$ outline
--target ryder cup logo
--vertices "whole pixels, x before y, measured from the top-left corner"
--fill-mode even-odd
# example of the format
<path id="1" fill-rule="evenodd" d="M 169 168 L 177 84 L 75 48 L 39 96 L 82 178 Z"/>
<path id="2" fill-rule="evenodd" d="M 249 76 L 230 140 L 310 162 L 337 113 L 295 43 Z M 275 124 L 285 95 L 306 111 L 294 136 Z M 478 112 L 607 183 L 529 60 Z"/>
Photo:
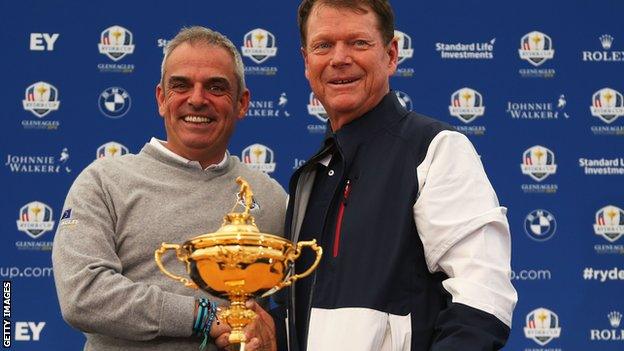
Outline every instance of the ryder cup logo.
<path id="1" fill-rule="evenodd" d="M 550 175 L 556 173 L 557 167 L 555 163 L 555 156 L 553 152 L 547 148 L 539 145 L 536 145 L 524 151 L 523 156 L 523 163 L 521 166 L 522 173 L 529 176 L 539 182 L 543 180 Z"/>
<path id="2" fill-rule="evenodd" d="M 399 102 L 402 106 L 404 108 L 408 111 L 412 111 L 412 101 L 409 95 L 404 92 L 396 90 L 395 94 L 397 97 Z"/>
<path id="3" fill-rule="evenodd" d="M 543 346 L 547 344 L 555 338 L 559 338 L 561 331 L 558 316 L 553 312 L 545 308 L 538 308 L 529 313 L 526 318 L 526 325 L 524 329 L 525 337 L 533 340 L 540 345 Z"/>
<path id="4" fill-rule="evenodd" d="M 551 238 L 555 234 L 557 225 L 555 218 L 550 212 L 542 209 L 537 209 L 527 215 L 524 222 L 524 227 L 525 231 L 530 238 L 537 241 L 545 241 Z"/>
<path id="5" fill-rule="evenodd" d="M 537 67 L 544 63 L 545 61 L 554 57 L 554 51 L 551 38 L 543 33 L 537 31 L 533 31 L 522 37 L 519 52 L 520 58 L 527 61 Z"/>
<path id="6" fill-rule="evenodd" d="M 259 64 L 276 55 L 277 50 L 275 38 L 273 34 L 264 29 L 256 28 L 244 35 L 244 46 L 241 47 L 242 55 L 249 58 L 256 63 Z"/>
<path id="7" fill-rule="evenodd" d="M 483 115 L 485 108 L 483 105 L 483 99 L 480 93 L 470 88 L 465 87 L 458 90 L 451 95 L 451 104 L 449 107 L 450 114 L 456 117 L 465 123 L 469 123 L 478 117 Z"/>
<path id="8" fill-rule="evenodd" d="M 243 150 L 242 155 L 242 159 L 244 163 L 248 165 L 251 169 L 258 170 L 266 173 L 270 173 L 275 170 L 276 164 L 274 161 L 274 154 L 272 150 L 264 145 L 260 144 L 252 144 Z"/>
<path id="9" fill-rule="evenodd" d="M 125 28 L 117 25 L 114 25 L 102 31 L 101 36 L 100 43 L 98 44 L 99 52 L 107 56 L 114 61 L 118 61 L 127 55 L 133 53 L 135 47 L 133 44 L 133 36 L 131 32 Z"/>
<path id="10" fill-rule="evenodd" d="M 106 89 L 100 94 L 98 104 L 100 111 L 106 116 L 112 118 L 119 118 L 125 115 L 129 111 L 131 104 L 131 100 L 129 95 L 123 88 L 117 87 L 111 87 Z"/>
<path id="11" fill-rule="evenodd" d="M 619 117 L 624 115 L 624 100 L 622 94 L 615 90 L 610 88 L 603 88 L 594 93 L 592 99 L 592 105 L 590 108 L 592 115 L 599 118 L 607 124 L 611 123 Z"/>
<path id="12" fill-rule="evenodd" d="M 394 33 L 394 37 L 398 43 L 398 60 L 397 65 L 400 64 L 407 59 L 413 57 L 413 53 L 411 37 L 401 31 L 395 30 Z"/>
<path id="13" fill-rule="evenodd" d="M 52 111 L 58 110 L 60 103 L 58 99 L 58 90 L 50 84 L 46 82 L 41 81 L 33 84 L 26 88 L 25 94 L 25 98 L 23 101 L 23 108 L 27 111 L 29 111 L 39 118 L 42 118 Z"/>
<path id="14" fill-rule="evenodd" d="M 111 141 L 100 146 L 97 150 L 96 154 L 96 158 L 109 157 L 116 157 L 124 155 L 129 153 L 128 148 L 121 144 L 113 141 Z"/>
<path id="15" fill-rule="evenodd" d="M 18 230 L 23 232 L 30 236 L 31 238 L 36 239 L 48 231 L 52 230 L 55 223 L 52 219 L 53 215 L 52 209 L 44 203 L 37 201 L 33 201 L 22 207 L 19 212 L 19 218 L 17 221 L 17 226 Z"/>
<path id="16" fill-rule="evenodd" d="M 326 123 L 328 119 L 328 116 L 325 109 L 321 103 L 315 96 L 313 92 L 309 94 L 309 102 L 307 106 L 308 112 L 311 115 L 317 117 L 321 122 Z"/>
<path id="17" fill-rule="evenodd" d="M 595 234 L 603 237 L 610 242 L 616 242 L 624 233 L 624 212 L 622 209 L 612 205 L 610 205 L 602 208 L 596 212 L 595 219 L 594 230 Z"/>

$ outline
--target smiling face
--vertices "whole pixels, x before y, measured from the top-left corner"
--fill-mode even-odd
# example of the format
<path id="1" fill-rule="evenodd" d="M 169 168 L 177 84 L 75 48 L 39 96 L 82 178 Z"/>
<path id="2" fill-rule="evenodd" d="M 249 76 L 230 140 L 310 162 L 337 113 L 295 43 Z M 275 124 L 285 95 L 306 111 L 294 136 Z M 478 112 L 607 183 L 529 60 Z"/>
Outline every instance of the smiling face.
<path id="1" fill-rule="evenodd" d="M 377 105 L 389 90 L 389 78 L 395 71 L 397 66 L 398 48 L 395 39 L 388 44 L 384 44 L 375 15 L 369 8 L 365 14 L 348 8 L 336 8 L 322 4 L 315 4 L 307 21 L 307 31 L 306 46 L 302 48 L 305 64 L 305 74 L 315 95 L 322 103 L 330 117 L 332 128 L 335 132 L 343 125 L 359 117 Z"/>
<path id="2" fill-rule="evenodd" d="M 236 121 L 243 118 L 249 105 L 249 91 L 240 92 L 234 72 L 234 63 L 231 54 L 221 47 L 198 42 L 193 44 L 186 42 L 181 44 L 171 53 L 165 64 L 163 86 L 159 84 L 156 89 L 156 96 L 160 115 L 164 118 L 167 137 L 166 147 L 175 153 L 188 159 L 199 161 L 203 167 L 220 162 L 223 158 L 231 135 L 234 130 Z"/>

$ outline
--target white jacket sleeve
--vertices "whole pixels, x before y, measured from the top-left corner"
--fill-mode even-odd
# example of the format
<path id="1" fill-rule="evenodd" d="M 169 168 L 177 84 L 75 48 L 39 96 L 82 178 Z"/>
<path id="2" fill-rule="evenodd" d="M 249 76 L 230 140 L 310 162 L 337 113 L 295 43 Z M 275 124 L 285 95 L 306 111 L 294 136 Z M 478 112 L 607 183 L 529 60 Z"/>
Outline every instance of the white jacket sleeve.
<path id="1" fill-rule="evenodd" d="M 443 131 L 432 140 L 424 160 L 418 167 L 419 195 L 413 208 L 415 220 L 424 249 L 428 268 L 431 272 L 442 271 L 450 277 L 443 282 L 444 288 L 451 294 L 453 303 L 461 303 L 494 315 L 507 326 L 511 326 L 512 314 L 517 298 L 517 294 L 510 281 L 510 262 L 511 248 L 509 227 L 506 217 L 506 208 L 500 207 L 495 193 L 485 173 L 480 159 L 470 141 L 462 134 L 452 131 Z"/>

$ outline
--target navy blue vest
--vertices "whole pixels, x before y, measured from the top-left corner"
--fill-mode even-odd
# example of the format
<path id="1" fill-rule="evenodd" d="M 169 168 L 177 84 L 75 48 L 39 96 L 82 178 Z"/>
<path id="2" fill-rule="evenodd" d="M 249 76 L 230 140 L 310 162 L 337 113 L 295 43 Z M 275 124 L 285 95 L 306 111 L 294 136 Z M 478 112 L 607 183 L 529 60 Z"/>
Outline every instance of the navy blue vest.
<path id="1" fill-rule="evenodd" d="M 412 336 L 412 350 L 429 350 L 437 335 L 436 329 L 441 313 L 451 305 L 449 295 L 442 287 L 441 282 L 448 277 L 441 273 L 431 274 L 427 268 L 423 249 L 414 220 L 413 209 L 418 193 L 417 167 L 424 159 L 432 139 L 440 132 L 452 128 L 444 123 L 407 111 L 401 106 L 394 93 L 390 91 L 374 109 L 343 127 L 335 133 L 328 133 L 323 148 L 292 176 L 289 188 L 290 196 L 286 222 L 286 236 L 295 241 L 315 238 L 323 246 L 324 254 L 321 263 L 313 275 L 297 282 L 296 293 L 291 292 L 291 327 L 291 347 L 305 344 L 308 314 L 311 307 L 326 308 L 363 307 L 398 315 L 411 314 Z M 303 198 L 307 205 L 300 230 L 293 230 L 296 210 Z M 308 255 L 297 262 L 297 271 L 305 270 L 311 259 Z M 326 168 L 317 163 L 331 153 L 333 162 Z M 312 190 L 309 197 L 303 196 L 302 189 Z M 330 170 L 336 170 L 332 177 L 328 176 Z M 303 184 L 314 179 L 314 184 Z"/>

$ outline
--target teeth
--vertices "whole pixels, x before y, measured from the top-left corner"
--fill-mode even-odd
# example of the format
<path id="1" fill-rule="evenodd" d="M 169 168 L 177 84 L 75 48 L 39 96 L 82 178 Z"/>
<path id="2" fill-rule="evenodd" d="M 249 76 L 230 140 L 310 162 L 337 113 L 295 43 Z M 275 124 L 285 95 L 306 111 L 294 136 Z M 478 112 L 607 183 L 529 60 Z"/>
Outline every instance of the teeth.
<path id="1" fill-rule="evenodd" d="M 336 84 L 345 84 L 353 82 L 355 80 L 338 80 L 333 82 Z"/>
<path id="2" fill-rule="evenodd" d="M 213 120 L 207 117 L 197 116 L 186 116 L 185 118 L 184 116 L 184 121 L 188 122 L 197 123 L 208 123 L 212 121 Z"/>

